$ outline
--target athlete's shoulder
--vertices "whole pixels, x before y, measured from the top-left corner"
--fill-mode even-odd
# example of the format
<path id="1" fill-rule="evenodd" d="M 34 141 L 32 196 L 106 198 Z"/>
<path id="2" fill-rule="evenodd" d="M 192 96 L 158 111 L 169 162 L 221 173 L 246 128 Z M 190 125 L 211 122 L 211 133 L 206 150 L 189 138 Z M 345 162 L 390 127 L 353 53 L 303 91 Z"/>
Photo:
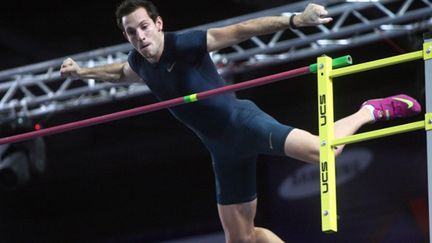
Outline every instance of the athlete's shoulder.
<path id="1" fill-rule="evenodd" d="M 201 56 L 207 52 L 207 47 L 206 30 L 187 30 L 189 31 L 175 32 L 173 36 L 176 48 L 180 55 L 189 56 L 191 55 L 196 56 L 196 55 Z"/>

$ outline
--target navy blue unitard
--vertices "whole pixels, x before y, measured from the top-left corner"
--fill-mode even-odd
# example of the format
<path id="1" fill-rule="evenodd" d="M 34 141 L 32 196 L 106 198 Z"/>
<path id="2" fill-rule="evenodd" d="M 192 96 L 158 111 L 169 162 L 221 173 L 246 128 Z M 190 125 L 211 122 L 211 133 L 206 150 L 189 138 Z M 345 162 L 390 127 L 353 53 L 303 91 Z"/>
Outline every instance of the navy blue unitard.
<path id="1" fill-rule="evenodd" d="M 256 198 L 256 159 L 259 154 L 265 154 L 284 155 L 284 146 L 285 140 L 292 127 L 281 124 L 261 110 L 251 101 L 238 99 L 231 93 L 225 93 L 204 100 L 175 107 L 168 109 L 176 118 L 195 132 L 211 153 L 216 182 L 217 200 L 219 204 L 230 204 L 248 202 Z M 206 31 L 196 30 L 183 33 L 165 32 L 164 48 L 160 61 L 155 64 L 150 63 L 135 50 L 131 51 L 128 61 L 131 67 L 146 83 L 154 95 L 160 100 L 166 100 L 221 87 L 225 85 L 207 51 Z"/>

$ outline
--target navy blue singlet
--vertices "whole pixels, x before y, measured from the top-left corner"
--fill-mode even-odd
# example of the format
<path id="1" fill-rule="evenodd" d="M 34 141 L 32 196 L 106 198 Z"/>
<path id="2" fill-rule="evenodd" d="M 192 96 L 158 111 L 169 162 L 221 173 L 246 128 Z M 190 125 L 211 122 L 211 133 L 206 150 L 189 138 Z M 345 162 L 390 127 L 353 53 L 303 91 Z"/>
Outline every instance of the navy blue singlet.
<path id="1" fill-rule="evenodd" d="M 217 200 L 219 204 L 231 204 L 251 201 L 256 198 L 256 156 L 261 153 L 279 155 L 284 155 L 284 145 L 286 138 L 292 127 L 281 124 L 258 108 L 253 102 L 246 100 L 240 100 L 230 93 L 225 93 L 204 100 L 175 107 L 168 109 L 176 118 L 195 132 L 200 138 L 211 153 L 215 175 Z M 131 67 L 146 83 L 154 95 L 160 100 L 166 100 L 221 87 L 225 85 L 207 51 L 206 31 L 196 30 L 183 33 L 165 32 L 164 49 L 160 61 L 156 64 L 150 63 L 134 49 L 129 55 L 129 63 Z"/>

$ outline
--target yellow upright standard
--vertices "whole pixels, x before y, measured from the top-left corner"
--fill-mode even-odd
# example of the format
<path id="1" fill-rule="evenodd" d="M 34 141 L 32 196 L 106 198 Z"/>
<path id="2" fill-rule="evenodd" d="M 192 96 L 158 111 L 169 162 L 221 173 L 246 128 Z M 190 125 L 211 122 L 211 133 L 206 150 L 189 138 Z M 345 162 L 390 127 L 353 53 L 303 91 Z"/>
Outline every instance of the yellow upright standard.
<path id="1" fill-rule="evenodd" d="M 333 95 L 333 78 L 339 77 L 356 73 L 420 59 L 424 58 L 425 62 L 426 92 L 432 90 L 432 64 L 430 61 L 432 58 L 432 46 L 431 41 L 427 41 L 424 45 L 423 50 L 377 60 L 346 67 L 337 68 L 333 70 L 332 65 L 332 58 L 325 56 L 319 57 L 317 63 L 318 91 L 318 114 L 320 146 L 320 181 L 321 205 L 322 231 L 330 233 L 337 232 L 337 213 L 336 190 L 336 172 L 334 148 L 339 145 L 348 144 L 421 129 L 425 128 L 428 132 L 428 165 L 429 201 L 432 202 L 432 160 L 432 145 L 432 136 L 430 132 L 432 129 L 432 115 L 431 111 L 432 103 L 432 99 L 430 95 L 426 95 L 427 99 L 425 120 L 385 128 L 334 139 L 334 118 Z M 432 203 L 428 204 L 432 209 Z M 432 218 L 432 212 L 429 217 Z"/>
<path id="2" fill-rule="evenodd" d="M 330 76 L 332 69 L 332 58 L 325 56 L 318 58 L 318 73 L 318 100 L 319 110 L 318 108 L 320 143 L 320 181 L 321 205 L 322 231 L 331 233 L 332 232 L 337 232 L 337 216 L 336 193 L 336 179 L 335 156 L 332 146 L 332 141 L 334 138 L 334 123 L 333 100 L 333 93 L 332 80 Z"/>

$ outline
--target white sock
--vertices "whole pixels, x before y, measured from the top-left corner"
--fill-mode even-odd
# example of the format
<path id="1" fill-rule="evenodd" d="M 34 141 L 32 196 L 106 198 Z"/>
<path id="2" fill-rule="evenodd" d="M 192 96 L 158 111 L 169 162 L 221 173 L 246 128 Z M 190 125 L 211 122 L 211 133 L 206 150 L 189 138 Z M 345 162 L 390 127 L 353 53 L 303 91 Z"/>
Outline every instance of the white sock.
<path id="1" fill-rule="evenodd" d="M 376 109 L 371 105 L 364 105 L 363 107 L 368 109 L 370 111 L 373 121 L 374 123 L 375 121 L 375 117 L 373 113 L 373 111 Z"/>

